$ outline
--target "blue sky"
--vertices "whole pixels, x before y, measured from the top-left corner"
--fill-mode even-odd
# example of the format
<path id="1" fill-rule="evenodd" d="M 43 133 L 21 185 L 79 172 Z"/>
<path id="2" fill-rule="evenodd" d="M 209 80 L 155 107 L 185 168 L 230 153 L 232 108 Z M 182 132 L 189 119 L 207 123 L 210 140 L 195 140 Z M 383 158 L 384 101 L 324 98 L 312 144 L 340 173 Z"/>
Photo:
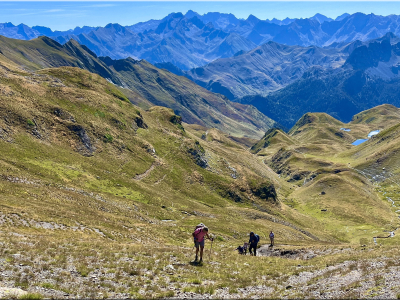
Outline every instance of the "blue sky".
<path id="1" fill-rule="evenodd" d="M 346 12 L 349 13 L 362 12 L 367 14 L 372 13 L 379 15 L 400 14 L 400 2 L 393 1 L 387 2 L 357 1 L 353 2 L 343 1 L 338 2 L 330 1 L 313 1 L 309 2 L 295 1 L 256 1 L 252 2 L 238 1 L 210 2 L 184 1 L 174 2 L 166 1 L 152 2 L 148 1 L 136 2 L 110 2 L 106 1 L 98 2 L 61 2 L 54 1 L 38 2 L 34 1 L 24 2 L 0 2 L 0 23 L 11 22 L 16 25 L 23 23 L 30 26 L 38 25 L 47 26 L 54 30 L 65 30 L 84 25 L 91 26 L 104 26 L 109 23 L 118 23 L 122 25 L 130 25 L 151 19 L 160 19 L 172 12 L 186 12 L 191 9 L 201 14 L 209 12 L 233 13 L 237 18 L 246 18 L 251 14 L 261 19 L 283 19 L 287 17 L 294 18 L 307 18 L 319 13 L 334 18 Z"/>

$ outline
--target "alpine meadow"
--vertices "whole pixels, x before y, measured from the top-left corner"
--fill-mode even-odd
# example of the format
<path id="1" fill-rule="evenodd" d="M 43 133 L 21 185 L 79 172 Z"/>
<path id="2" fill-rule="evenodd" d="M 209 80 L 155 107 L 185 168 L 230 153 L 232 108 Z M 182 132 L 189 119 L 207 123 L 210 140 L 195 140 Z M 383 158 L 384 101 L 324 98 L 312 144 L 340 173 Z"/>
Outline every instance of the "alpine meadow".
<path id="1" fill-rule="evenodd" d="M 287 18 L 257 16 L 270 5 L 291 6 L 292 2 L 251 2 L 260 8 L 243 18 L 247 2 L 203 2 L 206 11 L 195 12 L 196 2 L 151 2 L 154 11 L 146 10 L 147 21 L 138 21 L 143 4 L 138 2 L 0 2 L 0 48 L 0 299 L 318 299 L 400 299 L 400 66 L 400 9 L 384 15 L 363 11 L 378 2 L 355 2 L 339 14 L 329 10 L 329 2 L 302 2 L 304 9 L 297 12 L 288 8 Z M 70 30 L 59 30 L 62 26 L 42 16 L 43 12 L 69 15 Z M 156 17 L 163 6 L 178 8 L 162 18 Z M 138 8 L 131 12 L 132 24 L 122 21 L 128 6 Z M 97 25 L 90 16 L 97 15 L 113 23 Z M 13 25 L 19 18 L 27 18 L 27 24 Z M 208 9 L 221 7 L 218 13 Z M 392 4 L 381 2 L 384 9 Z"/>

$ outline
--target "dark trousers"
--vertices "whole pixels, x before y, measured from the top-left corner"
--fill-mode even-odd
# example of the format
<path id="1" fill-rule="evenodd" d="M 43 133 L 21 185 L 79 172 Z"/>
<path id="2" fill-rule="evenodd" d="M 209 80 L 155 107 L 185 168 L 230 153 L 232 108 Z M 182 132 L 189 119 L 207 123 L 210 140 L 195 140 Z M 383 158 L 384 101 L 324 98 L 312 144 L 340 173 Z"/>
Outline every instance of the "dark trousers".
<path id="1" fill-rule="evenodd" d="M 254 256 L 256 256 L 256 252 L 257 244 L 250 244 L 249 250 L 250 256 L 252 253 L 252 248 L 254 251 Z"/>

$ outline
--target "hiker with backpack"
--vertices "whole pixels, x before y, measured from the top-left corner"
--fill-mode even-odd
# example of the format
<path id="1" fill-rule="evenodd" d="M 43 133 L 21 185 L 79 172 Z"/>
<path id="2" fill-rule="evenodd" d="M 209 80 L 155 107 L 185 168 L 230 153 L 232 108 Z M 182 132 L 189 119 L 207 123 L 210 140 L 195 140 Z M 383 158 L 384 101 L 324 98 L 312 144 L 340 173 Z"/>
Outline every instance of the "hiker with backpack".
<path id="1" fill-rule="evenodd" d="M 243 246 L 239 245 L 238 248 L 234 249 L 237 250 L 240 255 L 244 255 L 244 250 Z"/>
<path id="2" fill-rule="evenodd" d="M 260 237 L 256 234 L 253 233 L 255 232 L 250 232 L 250 236 L 249 243 L 250 244 L 249 251 L 250 255 L 252 255 L 256 256 L 256 252 L 258 241 L 259 243 Z M 252 252 L 252 248 L 254 252 L 253 254 Z"/>
<path id="3" fill-rule="evenodd" d="M 193 235 L 195 247 L 196 247 L 196 255 L 195 262 L 199 261 L 198 260 L 199 248 L 200 250 L 200 258 L 199 263 L 201 263 L 202 262 L 204 246 L 205 242 L 205 237 L 210 240 L 213 241 L 213 239 L 209 237 L 208 232 L 208 227 L 207 227 L 202 223 L 198 225 L 197 225 L 195 230 L 192 235 Z"/>
<path id="4" fill-rule="evenodd" d="M 270 245 L 271 247 L 274 246 L 274 233 L 272 231 L 272 229 L 269 235 L 270 241 L 271 242 Z"/>

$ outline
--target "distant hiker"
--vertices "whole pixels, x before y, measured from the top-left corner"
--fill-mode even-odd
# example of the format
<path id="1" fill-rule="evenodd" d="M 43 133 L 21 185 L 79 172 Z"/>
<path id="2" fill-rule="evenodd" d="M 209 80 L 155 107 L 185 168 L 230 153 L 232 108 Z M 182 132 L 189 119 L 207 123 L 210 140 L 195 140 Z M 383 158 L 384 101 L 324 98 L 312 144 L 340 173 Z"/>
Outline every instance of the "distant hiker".
<path id="1" fill-rule="evenodd" d="M 199 249 L 200 247 L 200 258 L 199 263 L 203 262 L 202 261 L 204 246 L 205 241 L 204 239 L 205 235 L 209 240 L 214 240 L 208 236 L 208 229 L 203 223 L 199 223 L 201 224 L 197 225 L 195 230 L 192 235 L 193 235 L 194 239 L 194 243 L 196 248 L 196 255 L 195 262 L 199 261 L 198 260 L 198 255 Z"/>
<path id="2" fill-rule="evenodd" d="M 244 250 L 242 246 L 239 245 L 238 248 L 234 249 L 239 251 L 237 252 L 242 255 L 244 254 Z"/>
<path id="3" fill-rule="evenodd" d="M 247 252 L 249 245 L 246 241 L 243 246 L 244 254 L 245 256 L 247 253 Z"/>
<path id="4" fill-rule="evenodd" d="M 253 233 L 255 232 L 250 232 L 250 236 L 249 243 L 250 244 L 249 251 L 250 255 L 252 255 L 256 256 L 256 251 L 257 245 L 260 239 L 260 237 L 256 234 Z M 254 254 L 252 251 L 253 248 Z"/>
<path id="5" fill-rule="evenodd" d="M 271 242 L 270 246 L 274 246 L 274 233 L 271 231 L 269 235 L 270 241 Z"/>

